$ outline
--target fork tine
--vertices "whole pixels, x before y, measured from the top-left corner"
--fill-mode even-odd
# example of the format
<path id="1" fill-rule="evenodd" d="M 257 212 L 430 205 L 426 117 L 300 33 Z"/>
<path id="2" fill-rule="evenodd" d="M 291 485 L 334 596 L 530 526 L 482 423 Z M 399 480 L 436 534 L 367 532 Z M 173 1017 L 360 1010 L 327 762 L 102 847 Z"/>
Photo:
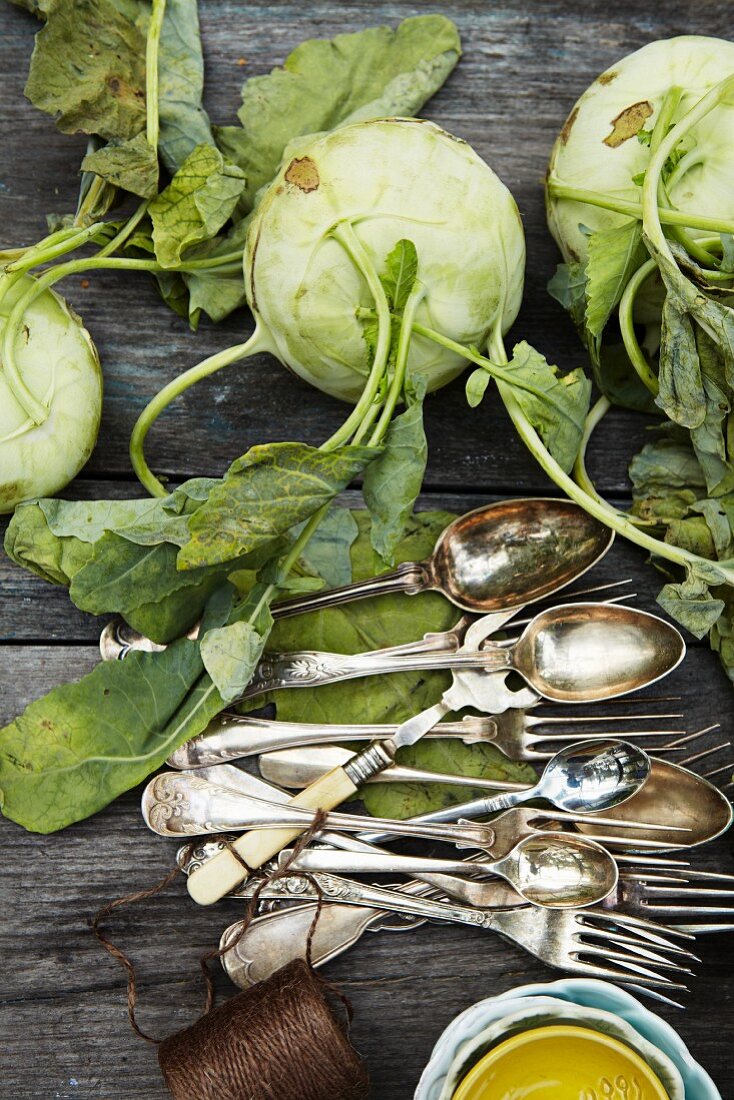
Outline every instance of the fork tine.
<path id="1" fill-rule="evenodd" d="M 631 948 L 653 960 L 666 961 L 665 956 L 653 952 L 647 941 L 641 941 L 637 936 L 627 936 L 621 933 L 608 933 L 605 938 L 609 941 L 623 947 Z M 694 962 L 701 962 L 700 958 L 691 952 L 676 945 L 665 947 L 656 945 L 660 951 L 665 951 L 683 958 L 688 958 Z"/>
<path id="2" fill-rule="evenodd" d="M 720 723 L 715 723 L 713 724 L 695 731 L 680 739 L 675 744 L 681 745 L 689 743 L 720 727 Z"/>
<path id="3" fill-rule="evenodd" d="M 661 919 L 665 917 L 712 916 L 717 917 L 734 916 L 734 908 L 719 906 L 686 906 L 647 904 L 644 907 L 652 913 L 661 915 Z"/>
<path id="4" fill-rule="evenodd" d="M 633 984 L 619 983 L 625 988 L 631 992 L 648 997 L 656 1001 L 681 1010 L 686 1009 L 683 1004 L 664 995 L 658 991 L 651 988 L 647 988 Z"/>
<path id="5" fill-rule="evenodd" d="M 624 970 L 620 967 L 605 966 L 600 962 L 594 962 L 588 961 L 571 954 L 564 963 L 559 967 L 569 972 L 622 984 L 634 981 L 642 986 L 650 988 L 661 988 L 671 991 L 677 989 L 688 992 L 687 986 L 673 982 L 664 976 L 647 978 L 640 975 L 634 975 L 628 970 Z"/>
<path id="6" fill-rule="evenodd" d="M 723 889 L 719 888 L 707 889 L 693 885 L 680 885 L 677 889 L 673 889 L 663 886 L 647 885 L 645 891 L 647 895 L 652 896 L 658 895 L 677 898 L 683 898 L 689 896 L 697 897 L 726 898 L 734 897 L 734 889 Z M 678 880 L 673 880 L 677 883 Z"/>
<path id="7" fill-rule="evenodd" d="M 662 857 L 637 855 L 633 853 L 629 854 L 623 853 L 616 853 L 614 859 L 619 864 L 634 864 L 639 867 L 664 868 L 672 870 L 682 874 L 686 873 L 691 864 L 687 861 L 669 859 Z"/>
<path id="8" fill-rule="evenodd" d="M 684 759 L 676 761 L 678 765 L 684 767 L 688 767 L 692 764 L 725 748 L 731 747 L 731 741 L 727 741 L 716 745 Z"/>
<path id="9" fill-rule="evenodd" d="M 689 987 L 681 983 L 676 983 L 665 977 L 633 964 L 626 964 L 626 969 L 602 966 L 598 963 L 587 962 L 580 958 L 570 957 L 567 964 L 564 968 L 593 977 L 611 981 L 625 983 L 633 979 L 637 984 L 655 988 L 663 988 L 667 990 L 679 990 L 687 992 Z"/>
<path id="10" fill-rule="evenodd" d="M 642 821 L 623 820 L 609 817 L 605 817 L 599 814 L 582 814 L 570 812 L 538 809 L 531 821 L 567 821 L 584 824 L 605 825 L 621 828 L 636 828 L 653 830 L 687 832 L 692 831 L 687 827 L 675 827 Z"/>
<path id="11" fill-rule="evenodd" d="M 713 775 L 720 775 L 724 771 L 734 771 L 734 761 L 728 760 L 722 764 L 721 768 L 712 768 L 711 771 L 701 771 L 701 779 L 711 779 Z M 725 787 L 731 787 L 731 783 L 727 783 Z"/>
<path id="12" fill-rule="evenodd" d="M 693 940 L 695 936 L 682 932 L 679 928 L 668 927 L 647 919 L 616 911 L 612 912 L 596 909 L 590 909 L 577 916 L 577 923 L 587 928 L 593 929 L 603 935 L 605 930 L 614 925 L 626 926 L 632 928 L 643 938 L 663 946 L 670 946 L 669 937 Z M 599 921 L 599 925 L 595 925 L 592 921 Z"/>
<path id="13" fill-rule="evenodd" d="M 632 838 L 628 836 L 602 833 L 598 834 L 587 832 L 582 835 L 605 846 L 618 845 L 625 847 L 633 846 L 635 850 L 641 849 L 650 850 L 677 850 L 686 848 L 685 843 L 675 844 L 669 841 Z"/>
<path id="14" fill-rule="evenodd" d="M 636 953 L 630 949 L 628 952 L 599 947 L 582 943 L 579 947 L 579 953 L 600 957 L 624 964 L 630 964 L 641 967 L 643 963 L 654 963 L 657 968 L 670 971 L 674 973 L 681 973 L 690 975 L 694 973 L 690 968 L 682 966 L 672 960 L 666 959 L 647 949 L 642 948 Z"/>

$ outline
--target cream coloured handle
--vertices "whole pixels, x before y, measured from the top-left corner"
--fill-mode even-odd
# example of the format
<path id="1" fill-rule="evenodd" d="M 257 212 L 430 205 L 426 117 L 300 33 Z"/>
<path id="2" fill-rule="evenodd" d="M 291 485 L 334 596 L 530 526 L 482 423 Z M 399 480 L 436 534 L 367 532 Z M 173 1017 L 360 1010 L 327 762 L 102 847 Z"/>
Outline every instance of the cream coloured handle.
<path id="1" fill-rule="evenodd" d="M 239 886 L 247 877 L 247 872 L 230 849 L 225 849 L 208 860 L 188 877 L 187 888 L 193 900 L 202 905 L 213 904 Z M 232 846 L 247 866 L 254 869 L 262 866 L 306 830 L 307 826 L 295 828 L 252 830 L 244 834 L 233 842 Z M 287 804 L 313 810 L 330 810 L 356 794 L 358 789 L 342 767 L 336 767 L 291 800 Z"/>

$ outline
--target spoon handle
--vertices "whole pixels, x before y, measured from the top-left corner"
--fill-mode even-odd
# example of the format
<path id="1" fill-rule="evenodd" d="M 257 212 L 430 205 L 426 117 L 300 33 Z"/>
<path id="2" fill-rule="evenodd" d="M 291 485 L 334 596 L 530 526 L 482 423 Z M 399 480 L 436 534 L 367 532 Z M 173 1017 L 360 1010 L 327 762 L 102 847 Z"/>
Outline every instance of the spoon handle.
<path id="1" fill-rule="evenodd" d="M 275 603 L 272 609 L 273 616 L 278 619 L 316 610 L 320 610 L 370 597 L 392 593 L 405 592 L 412 595 L 424 590 L 428 586 L 429 578 L 428 572 L 423 563 L 405 562 L 392 571 L 365 580 L 334 588 L 321 592 L 305 594 Z"/>

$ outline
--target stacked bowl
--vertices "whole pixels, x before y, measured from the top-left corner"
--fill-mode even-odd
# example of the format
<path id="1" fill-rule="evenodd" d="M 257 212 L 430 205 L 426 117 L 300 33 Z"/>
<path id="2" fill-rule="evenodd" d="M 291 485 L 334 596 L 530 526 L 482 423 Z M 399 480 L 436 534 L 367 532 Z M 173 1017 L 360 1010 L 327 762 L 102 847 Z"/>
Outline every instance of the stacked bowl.
<path id="1" fill-rule="evenodd" d="M 709 1075 L 697 1064 L 675 1031 L 628 993 L 598 980 L 569 979 L 549 983 L 524 986 L 479 1002 L 457 1017 L 440 1037 L 418 1085 L 414 1100 L 723 1100 Z"/>

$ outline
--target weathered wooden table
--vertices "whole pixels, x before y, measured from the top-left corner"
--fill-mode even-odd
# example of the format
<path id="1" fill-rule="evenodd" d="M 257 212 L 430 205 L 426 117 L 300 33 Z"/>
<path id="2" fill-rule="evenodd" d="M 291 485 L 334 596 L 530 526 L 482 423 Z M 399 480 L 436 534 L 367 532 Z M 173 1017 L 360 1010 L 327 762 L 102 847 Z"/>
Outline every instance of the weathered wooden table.
<path id="1" fill-rule="evenodd" d="M 170 867 L 174 846 L 153 838 L 140 819 L 135 791 L 95 817 L 48 839 L 27 834 L 10 823 L 0 826 L 0 941 L 2 945 L 0 1091 L 9 1100 L 165 1097 L 153 1051 L 129 1032 L 120 969 L 99 950 L 86 921 L 103 901 L 149 885 Z M 529 255 L 525 304 L 514 331 L 566 366 L 584 358 L 566 317 L 544 291 L 557 257 L 545 227 L 541 181 L 552 140 L 574 100 L 600 70 L 651 39 L 682 33 L 731 34 L 731 4 L 723 0 L 669 0 L 665 5 L 624 0 L 508 0 L 498 3 L 446 0 L 437 6 L 457 21 L 466 56 L 426 114 L 471 142 L 513 190 L 524 217 Z M 437 1036 L 453 1016 L 475 1000 L 524 982 L 552 979 L 553 973 L 485 932 L 437 927 L 409 934 L 369 936 L 327 971 L 352 998 L 356 1012 L 353 1040 L 368 1060 L 375 1099 L 402 1100 L 410 1095 Z M 66 282 L 64 292 L 82 315 L 101 351 L 106 381 L 105 415 L 97 451 L 70 493 L 84 497 L 138 494 L 126 452 L 130 430 L 145 402 L 167 379 L 212 352 L 240 339 L 249 319 L 243 313 L 218 326 L 204 324 L 196 336 L 162 304 L 147 278 L 107 274 Z M 150 440 L 155 468 L 175 481 L 196 474 L 217 475 L 252 443 L 269 439 L 321 441 L 342 419 L 336 403 L 309 389 L 265 356 L 219 377 L 174 405 Z M 72 209 L 83 141 L 61 135 L 23 99 L 22 91 L 36 23 L 28 14 L 5 4 L 0 9 L 0 220 L 2 244 L 29 243 L 43 234 L 45 212 Z M 242 77 L 267 71 L 301 40 L 398 20 L 425 10 L 421 3 L 342 0 L 303 3 L 203 0 L 200 5 L 207 61 L 207 105 L 215 122 L 233 122 Z M 100 622 L 75 610 L 66 595 L 1 559 L 0 567 L 0 726 L 48 688 L 87 671 L 96 661 Z M 495 403 L 470 412 L 458 382 L 428 406 L 430 457 L 422 505 L 465 510 L 498 495 L 550 490 Z M 142 1024 L 153 1033 L 166 1033 L 195 1019 L 202 1001 L 196 961 L 214 943 L 235 909 L 201 910 L 188 900 L 182 884 L 117 920 L 120 939 L 132 946 L 141 970 Z M 734 1013 L 733 938 L 711 937 L 700 943 L 701 960 L 685 1012 L 663 1009 L 725 1092 L 731 1078 Z M 682 696 L 690 729 L 719 720 L 730 734 L 731 688 L 707 647 L 693 644 L 687 661 L 666 686 Z M 646 423 L 630 414 L 609 416 L 593 465 L 601 489 L 612 498 L 626 498 L 625 461 L 639 445 Z M 595 576 L 604 579 L 632 576 L 642 607 L 653 607 L 657 579 L 637 550 L 618 544 Z M 726 840 L 695 856 L 699 864 L 734 870 Z M 223 975 L 217 979 L 223 996 L 233 990 Z"/>

